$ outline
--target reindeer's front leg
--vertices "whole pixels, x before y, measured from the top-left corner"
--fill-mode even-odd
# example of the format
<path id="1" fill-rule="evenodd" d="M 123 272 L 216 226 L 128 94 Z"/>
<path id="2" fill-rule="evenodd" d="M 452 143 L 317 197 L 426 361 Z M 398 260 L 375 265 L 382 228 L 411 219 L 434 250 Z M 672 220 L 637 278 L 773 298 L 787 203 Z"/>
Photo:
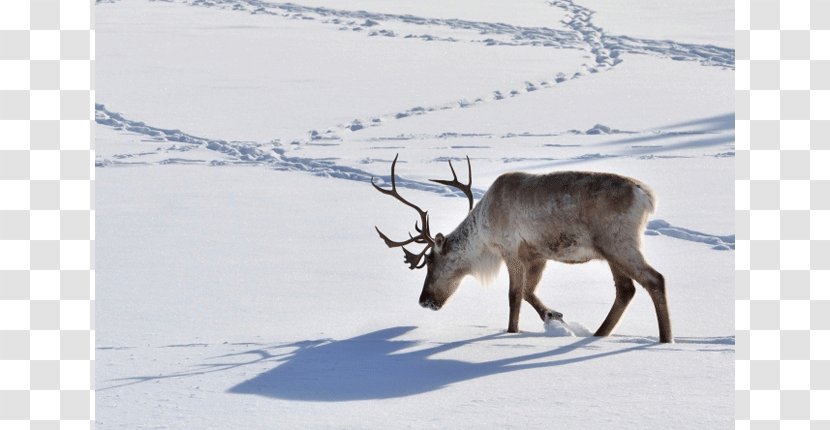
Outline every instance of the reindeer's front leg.
<path id="1" fill-rule="evenodd" d="M 552 320 L 562 320 L 563 316 L 560 312 L 554 310 L 547 307 L 535 293 L 547 262 L 544 258 L 533 261 L 527 265 L 527 269 L 525 277 L 524 300 L 531 304 L 537 312 L 544 323 L 548 323 Z"/>
<path id="2" fill-rule="evenodd" d="M 518 327 L 521 304 L 524 297 L 525 273 L 526 269 L 520 260 L 516 259 L 505 259 L 508 270 L 509 278 L 509 322 L 507 332 L 514 333 L 520 332 Z"/>

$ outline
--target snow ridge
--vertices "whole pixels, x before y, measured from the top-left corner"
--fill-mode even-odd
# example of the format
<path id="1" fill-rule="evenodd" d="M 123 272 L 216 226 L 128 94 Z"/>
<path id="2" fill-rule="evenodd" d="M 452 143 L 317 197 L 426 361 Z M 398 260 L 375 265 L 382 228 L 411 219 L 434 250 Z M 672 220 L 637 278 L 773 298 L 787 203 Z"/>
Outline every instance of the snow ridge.
<path id="1" fill-rule="evenodd" d="M 645 234 L 654 236 L 658 235 L 662 235 L 679 239 L 703 243 L 711 245 L 714 250 L 735 250 L 735 235 L 718 236 L 680 227 L 674 226 L 663 220 L 656 219 L 649 222 Z"/>

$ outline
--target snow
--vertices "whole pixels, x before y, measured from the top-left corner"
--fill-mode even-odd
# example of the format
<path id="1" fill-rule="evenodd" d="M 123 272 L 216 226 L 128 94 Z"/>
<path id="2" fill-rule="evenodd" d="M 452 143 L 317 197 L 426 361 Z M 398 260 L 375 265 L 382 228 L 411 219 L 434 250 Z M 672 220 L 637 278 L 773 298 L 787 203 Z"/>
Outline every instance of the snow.
<path id="1" fill-rule="evenodd" d="M 580 323 L 576 322 L 568 322 L 556 320 L 549 320 L 544 323 L 545 333 L 549 336 L 570 336 L 589 337 L 593 335 L 593 331 L 592 331 Z"/>
<path id="2" fill-rule="evenodd" d="M 590 1 L 395 2 L 363 0 L 275 3 L 256 0 L 172 1 L 122 0 L 97 4 L 96 191 L 96 427 L 103 428 L 357 428 L 535 427 L 649 429 L 680 428 L 731 428 L 734 402 L 733 189 L 734 144 L 731 47 L 721 36 L 732 29 L 732 11 L 719 3 L 671 8 L 646 0 L 619 5 Z M 448 159 L 465 181 L 464 156 L 472 160 L 474 194 L 479 198 L 499 174 L 515 170 L 538 172 L 565 169 L 608 171 L 639 178 L 655 190 L 660 200 L 644 237 L 644 256 L 666 279 L 676 343 L 659 345 L 654 307 L 641 287 L 611 337 L 592 338 L 615 298 L 607 263 L 549 264 L 538 291 L 542 300 L 565 317 L 545 325 L 525 303 L 518 334 L 507 334 L 507 273 L 503 269 L 490 286 L 466 278 L 454 297 L 437 313 L 417 306 L 424 272 L 407 270 L 400 251 L 384 247 L 373 226 L 396 238 L 404 238 L 416 219 L 412 210 L 372 189 L 368 181 L 389 182 L 389 165 L 397 153 L 400 192 L 429 211 L 433 233 L 451 231 L 467 212 L 466 199 L 426 179 L 450 177 Z"/>
<path id="3" fill-rule="evenodd" d="M 661 40 L 665 39 L 684 43 L 711 44 L 726 48 L 734 48 L 734 4 L 717 0 L 700 0 L 693 3 L 669 3 L 658 0 L 638 0 L 637 7 L 631 7 L 621 2 L 607 2 L 600 0 L 585 0 L 577 2 L 590 9 L 602 11 L 595 15 L 595 23 L 611 33 Z"/>
<path id="4" fill-rule="evenodd" d="M 545 79 L 549 68 L 578 68 L 584 54 L 577 50 L 539 50 L 532 47 L 430 42 L 413 39 L 366 36 L 366 32 L 342 31 L 319 24 L 311 26 L 306 21 L 278 19 L 270 16 L 192 7 L 176 3 L 158 3 L 147 6 L 144 0 L 124 1 L 111 5 L 98 6 L 99 11 L 97 54 L 98 99 L 119 111 L 128 112 L 155 126 L 183 128 L 194 134 L 227 139 L 254 140 L 293 137 L 320 125 L 326 126 L 378 113 L 394 112 L 402 106 L 409 107 L 486 94 L 495 86 L 519 85 L 526 79 Z M 140 26 L 133 23 L 136 15 L 142 17 Z"/>

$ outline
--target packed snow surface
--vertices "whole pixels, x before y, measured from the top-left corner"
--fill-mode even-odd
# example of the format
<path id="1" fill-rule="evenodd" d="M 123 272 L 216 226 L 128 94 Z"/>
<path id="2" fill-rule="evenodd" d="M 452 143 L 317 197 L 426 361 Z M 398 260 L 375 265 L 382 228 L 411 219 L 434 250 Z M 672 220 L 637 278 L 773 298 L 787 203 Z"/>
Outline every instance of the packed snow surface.
<path id="1" fill-rule="evenodd" d="M 734 135 L 732 5 L 708 0 L 689 5 L 642 0 L 616 4 L 591 0 L 516 1 L 480 0 L 396 2 L 369 0 L 275 2 L 258 0 L 98 0 L 96 6 L 96 321 L 96 423 L 98 428 L 498 428 L 637 429 L 732 428 L 734 403 L 733 188 Z M 414 211 L 371 188 L 370 181 L 389 187 L 391 160 L 398 154 L 398 190 L 430 213 L 431 231 L 449 233 L 464 217 L 468 207 L 458 191 L 427 181 L 451 177 L 448 160 L 466 181 L 465 157 L 470 156 L 476 200 L 501 173 L 519 170 L 540 173 L 561 170 L 609 171 L 637 178 L 653 188 L 660 199 L 643 238 L 645 257 L 666 279 L 676 343 L 659 345 L 653 303 L 640 287 L 612 337 L 592 338 L 616 296 L 608 265 L 600 260 L 578 265 L 548 264 L 538 291 L 543 301 L 565 317 L 545 323 L 524 303 L 519 334 L 507 334 L 507 275 L 504 269 L 490 286 L 468 277 L 445 307 L 436 313 L 417 306 L 425 271 L 408 271 L 399 250 L 386 248 L 373 226 L 398 239 L 407 238 L 417 217 Z"/>

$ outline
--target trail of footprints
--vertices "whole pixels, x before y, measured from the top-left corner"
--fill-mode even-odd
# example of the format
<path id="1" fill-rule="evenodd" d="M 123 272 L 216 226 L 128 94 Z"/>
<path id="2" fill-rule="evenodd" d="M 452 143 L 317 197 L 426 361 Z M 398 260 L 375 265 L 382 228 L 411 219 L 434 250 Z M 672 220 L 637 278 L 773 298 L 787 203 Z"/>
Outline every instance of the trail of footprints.
<path id="1" fill-rule="evenodd" d="M 552 0 L 548 4 L 566 11 L 568 19 L 562 23 L 571 31 L 563 31 L 541 27 L 524 27 L 507 24 L 453 19 L 443 19 L 304 6 L 290 3 L 273 3 L 256 0 L 182 0 L 194 6 L 217 7 L 257 14 L 268 14 L 290 19 L 308 20 L 338 26 L 338 30 L 364 32 L 369 37 L 399 37 L 426 41 L 480 43 L 488 45 L 537 46 L 561 49 L 583 49 L 593 54 L 591 63 L 582 65 L 578 71 L 555 73 L 548 79 L 535 82 L 527 80 L 521 88 L 495 91 L 472 100 L 458 100 L 435 106 L 418 106 L 401 111 L 358 119 L 329 128 L 324 132 L 310 130 L 308 143 L 317 144 L 341 140 L 335 130 L 354 132 L 386 122 L 448 109 L 468 108 L 483 103 L 497 101 L 551 87 L 588 74 L 610 69 L 623 62 L 622 55 L 630 53 L 650 55 L 681 61 L 696 61 L 702 65 L 734 70 L 734 50 L 708 45 L 696 45 L 609 35 L 591 22 L 593 11 L 575 4 L 572 0 Z M 118 113 L 110 111 L 102 104 L 96 104 L 96 122 L 102 125 L 148 136 L 155 142 L 173 144 L 158 150 L 166 152 L 184 152 L 200 147 L 224 154 L 227 161 L 207 161 L 176 157 L 162 159 L 158 164 L 179 164 L 208 163 L 212 165 L 235 164 L 253 164 L 266 165 L 277 170 L 302 171 L 319 176 L 367 182 L 373 180 L 380 184 L 389 183 L 390 177 L 377 177 L 363 170 L 338 164 L 333 160 L 289 156 L 278 140 L 266 143 L 229 141 L 198 137 L 173 129 L 162 129 L 127 119 Z M 714 249 L 734 249 L 734 236 L 717 236 L 673 226 L 662 220 L 652 220 L 645 234 L 666 236 L 709 244 Z M 465 39 L 410 33 L 403 35 L 382 27 L 382 22 L 400 22 L 415 26 L 434 27 L 469 31 L 474 36 Z M 459 195 L 457 191 L 438 185 L 397 178 L 397 186 L 451 196 Z M 132 159 L 159 152 L 146 152 L 138 154 L 117 154 L 110 160 L 96 159 L 96 167 L 143 163 Z M 570 129 L 569 133 L 590 134 L 635 133 L 612 129 L 598 124 L 585 132 Z M 392 161 L 367 158 L 360 164 Z M 378 140 L 410 140 L 413 135 Z M 484 192 L 475 188 L 474 196 L 479 199 Z M 503 138 L 531 136 L 511 133 Z M 118 0 L 96 0 L 96 3 L 113 3 Z M 587 154 L 582 156 L 594 157 L 600 154 Z M 519 161 L 505 158 L 505 162 Z M 439 138 L 460 137 L 448 135 Z M 149 0 L 171 2 L 175 0 Z"/>
<path id="2" fill-rule="evenodd" d="M 254 14 L 267 14 L 292 19 L 315 21 L 336 26 L 342 30 L 364 32 L 369 36 L 418 38 L 429 41 L 472 42 L 490 45 L 537 46 L 574 49 L 585 49 L 584 44 L 588 45 L 598 65 L 615 65 L 621 53 L 635 53 L 660 56 L 680 61 L 696 61 L 704 65 L 734 69 L 734 50 L 710 45 L 687 44 L 664 40 L 653 40 L 606 34 L 602 29 L 590 23 L 594 11 L 578 5 L 571 0 L 550 0 L 548 4 L 566 11 L 570 19 L 563 24 L 571 31 L 565 31 L 541 27 L 518 26 L 504 23 L 485 22 L 456 19 L 432 18 L 404 15 L 347 10 L 299 5 L 291 3 L 275 3 L 258 0 L 182 0 L 187 3 L 196 6 L 227 8 Z M 472 37 L 465 40 L 422 34 L 398 34 L 391 30 L 381 28 L 384 22 L 397 22 L 411 25 L 469 31 L 473 36 L 490 36 L 485 38 Z M 150 0 L 170 2 L 175 0 Z M 97 0 L 103 2 L 114 0 Z"/>
<path id="3" fill-rule="evenodd" d="M 213 160 L 207 163 L 214 165 L 239 164 L 257 164 L 283 171 L 301 171 L 319 176 L 367 182 L 374 180 L 379 184 L 389 183 L 391 178 L 387 176 L 376 176 L 363 170 L 337 164 L 333 161 L 292 156 L 276 141 L 266 143 L 231 141 L 200 137 L 188 134 L 176 129 L 164 129 L 151 126 L 141 122 L 128 119 L 116 112 L 109 111 L 103 104 L 96 104 L 96 123 L 118 130 L 123 130 L 151 137 L 154 142 L 174 144 L 154 152 L 146 152 L 139 154 L 121 154 L 113 156 L 113 160 L 107 159 L 96 159 L 96 167 L 102 167 L 132 164 L 147 164 L 140 162 L 136 163 L 130 160 L 140 155 L 158 154 L 158 151 L 171 152 L 185 152 L 199 147 L 225 154 L 225 160 Z M 425 183 L 398 177 L 397 186 L 450 196 L 461 195 L 459 191 L 440 185 Z M 198 161 L 176 157 L 161 160 L 159 164 L 191 164 Z M 483 190 L 473 189 L 474 195 L 478 198 L 483 195 Z M 381 160 L 386 163 L 392 160 Z"/>
<path id="4" fill-rule="evenodd" d="M 237 4 L 241 2 L 258 5 L 258 10 L 267 11 L 269 7 L 293 13 L 292 17 L 306 17 L 310 14 L 326 17 L 335 16 L 334 21 L 322 21 L 342 24 L 341 18 L 351 18 L 352 31 L 368 27 L 375 27 L 386 21 L 396 21 L 418 25 L 444 27 L 456 29 L 473 30 L 482 35 L 512 36 L 509 41 L 497 40 L 491 37 L 481 40 L 467 40 L 489 44 L 555 47 L 561 49 L 587 49 L 593 56 L 593 63 L 581 65 L 579 70 L 566 73 L 560 72 L 543 81 L 526 81 L 523 87 L 506 90 L 496 90 L 491 93 L 470 100 L 464 99 L 428 107 L 418 106 L 398 112 L 357 119 L 335 127 L 355 132 L 368 127 L 379 126 L 388 121 L 450 109 L 471 107 L 482 103 L 502 100 L 554 86 L 590 73 L 595 73 L 612 68 L 622 62 L 621 53 L 635 53 L 662 57 L 680 61 L 696 61 L 703 65 L 734 69 L 734 51 L 710 45 L 683 44 L 670 41 L 657 41 L 609 35 L 590 21 L 594 12 L 569 0 L 553 0 L 547 4 L 565 10 L 568 20 L 562 23 L 572 32 L 565 32 L 546 28 L 513 26 L 508 24 L 416 17 L 409 15 L 397 15 L 301 6 L 290 4 L 269 4 L 265 6 L 259 0 L 222 0 L 227 3 Z M 397 37 L 392 31 L 372 30 L 369 35 L 382 34 L 389 37 Z M 429 36 L 423 40 L 448 40 Z"/>
<path id="5" fill-rule="evenodd" d="M 154 142 L 170 146 L 158 149 L 167 152 L 186 152 L 200 147 L 224 154 L 227 161 L 207 161 L 176 157 L 162 159 L 158 164 L 206 164 L 214 165 L 237 164 L 257 164 L 283 171 L 300 171 L 320 176 L 364 182 L 374 181 L 380 185 L 388 185 L 392 179 L 388 176 L 375 176 L 363 170 L 338 164 L 333 160 L 326 160 L 289 156 L 277 141 L 266 143 L 225 141 L 200 137 L 188 134 L 176 129 L 166 129 L 154 127 L 138 121 L 129 120 L 118 113 L 110 111 L 103 105 L 96 103 L 96 122 L 101 125 L 147 136 Z M 717 250 L 734 249 L 734 236 L 718 236 L 674 226 L 663 220 L 653 220 L 648 224 L 646 235 L 662 235 L 707 244 Z M 396 184 L 403 188 L 425 191 L 447 196 L 461 196 L 459 191 L 435 184 L 419 182 L 402 177 L 396 177 Z M 135 158 L 147 155 L 158 154 L 158 152 L 145 152 L 137 154 L 125 154 L 113 156 L 113 160 L 96 159 L 96 167 L 114 166 L 146 163 L 130 161 Z M 360 164 L 370 164 L 376 162 L 388 163 L 392 161 L 368 158 Z M 478 199 L 483 196 L 484 190 L 473 189 L 474 198 Z M 517 160 L 502 160 L 508 162 Z"/>
<path id="6" fill-rule="evenodd" d="M 149 0 L 161 2 L 172 2 L 181 1 L 194 6 L 222 8 L 254 14 L 266 14 L 291 19 L 315 21 L 334 26 L 343 31 L 362 32 L 370 37 L 378 36 L 412 38 L 428 41 L 480 43 L 488 45 L 537 46 L 564 49 L 587 49 L 594 55 L 595 67 L 601 68 L 617 65 L 621 60 L 621 54 L 629 53 L 649 55 L 680 61 L 694 61 L 707 66 L 734 69 L 735 50 L 711 45 L 677 43 L 669 40 L 655 40 L 608 34 L 591 22 L 594 11 L 578 5 L 571 0 L 550 0 L 548 4 L 566 11 L 569 18 L 563 23 L 571 31 L 565 31 L 541 27 L 527 27 L 500 23 L 379 13 L 306 6 L 289 3 L 275 3 L 258 0 Z M 445 37 L 427 34 L 399 34 L 392 30 L 381 28 L 384 22 L 395 22 L 416 26 L 467 31 L 470 35 L 463 39 L 456 37 Z M 96 0 L 97 4 L 118 2 L 116 0 Z"/>
<path id="7" fill-rule="evenodd" d="M 593 60 L 574 71 L 553 73 L 549 79 L 538 81 L 527 81 L 519 88 L 495 90 L 475 98 L 456 100 L 433 106 L 418 106 L 395 112 L 354 119 L 346 123 L 338 124 L 321 133 L 314 129 L 309 132 L 312 141 L 337 139 L 335 129 L 354 132 L 370 127 L 382 126 L 385 122 L 451 109 L 468 108 L 484 103 L 502 100 L 554 86 L 585 75 L 610 69 L 623 62 L 622 54 L 632 53 L 656 56 L 681 61 L 695 61 L 702 65 L 734 70 L 734 50 L 708 45 L 700 45 L 609 35 L 591 22 L 594 11 L 576 4 L 571 0 L 552 0 L 547 3 L 566 12 L 567 20 L 563 21 L 567 31 L 538 27 L 519 26 L 503 23 L 427 17 L 306 6 L 289 3 L 275 3 L 258 0 L 149 0 L 165 2 L 181 1 L 194 6 L 223 8 L 255 14 L 266 14 L 289 19 L 315 21 L 334 26 L 343 31 L 363 32 L 370 37 L 398 37 L 431 41 L 477 43 L 489 45 L 536 46 L 560 49 L 577 49 L 589 51 Z M 387 22 L 402 23 L 412 26 L 466 31 L 469 36 L 465 39 L 410 33 L 403 35 L 381 27 Z"/>

